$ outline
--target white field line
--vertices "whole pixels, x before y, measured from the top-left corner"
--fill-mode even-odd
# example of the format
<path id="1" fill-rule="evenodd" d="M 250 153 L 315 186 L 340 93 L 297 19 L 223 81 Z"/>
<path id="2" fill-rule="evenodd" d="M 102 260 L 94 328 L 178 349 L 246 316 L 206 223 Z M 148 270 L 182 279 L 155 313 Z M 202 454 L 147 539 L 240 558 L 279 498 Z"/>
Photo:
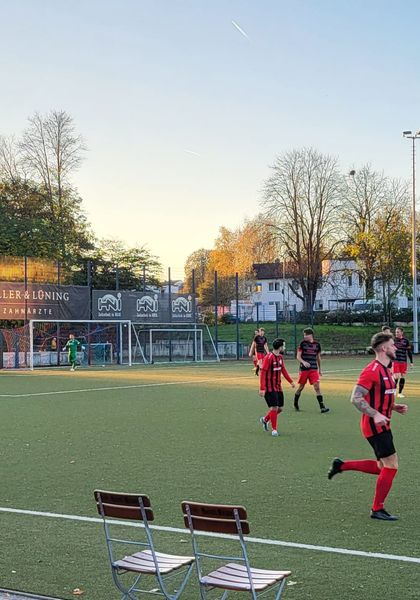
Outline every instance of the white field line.
<path id="1" fill-rule="evenodd" d="M 229 377 L 216 377 L 209 379 L 168 382 L 153 383 L 118 386 L 101 387 L 78 389 L 64 390 L 44 392 L 40 392 L 21 394 L 0 394 L 0 398 L 17 398 L 43 396 L 93 392 L 100 391 L 106 391 L 126 389 L 137 389 L 155 387 L 179 385 L 186 385 L 208 383 L 215 381 L 228 381 L 245 379 L 249 379 L 249 375 L 241 375 L 243 376 Z M 328 371 L 323 372 L 323 377 L 327 375 L 357 371 L 362 370 L 359 368 L 352 368 L 350 369 L 344 369 Z"/>
<path id="2" fill-rule="evenodd" d="M 420 557 L 415 557 L 357 550 L 336 547 L 324 546 L 261 538 L 246 536 L 248 542 L 265 545 L 286 547 L 302 549 L 313 551 L 364 557 L 420 564 Z M 4 507 L 0 507 L 0 512 L 7 513 L 60 519 L 73 521 L 102 524 L 102 518 L 90 517 L 29 510 Z M 151 525 L 151 528 L 160 531 L 173 533 L 190 534 L 187 529 L 172 527 Z M 237 540 L 235 535 L 204 532 L 197 532 L 197 535 L 202 535 L 206 537 L 211 537 Z M 117 520 L 109 521 L 110 524 L 134 527 L 144 527 L 143 523 L 137 523 Z"/>
<path id="3" fill-rule="evenodd" d="M 230 377 L 216 377 L 209 379 L 179 381 L 169 382 L 151 383 L 116 386 L 102 387 L 79 389 L 65 390 L 19 394 L 0 394 L 0 398 L 16 398 L 40 396 L 45 396 L 61 394 L 86 393 L 88 392 L 105 391 L 127 389 L 132 389 L 156 387 L 166 386 L 195 384 L 209 383 L 215 381 L 232 381 L 232 379 L 242 379 L 249 378 L 246 376 L 238 376 L 234 378 Z"/>

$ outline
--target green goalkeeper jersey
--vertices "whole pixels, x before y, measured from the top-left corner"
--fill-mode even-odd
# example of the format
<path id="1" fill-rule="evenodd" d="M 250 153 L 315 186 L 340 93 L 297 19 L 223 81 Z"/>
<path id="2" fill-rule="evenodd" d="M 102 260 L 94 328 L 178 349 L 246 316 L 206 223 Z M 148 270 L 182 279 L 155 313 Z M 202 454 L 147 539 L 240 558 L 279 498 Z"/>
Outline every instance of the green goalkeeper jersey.
<path id="1" fill-rule="evenodd" d="M 77 339 L 73 339 L 67 341 L 65 348 L 67 348 L 70 356 L 75 357 L 76 357 L 77 352 L 79 345 L 80 347 L 80 343 Z"/>

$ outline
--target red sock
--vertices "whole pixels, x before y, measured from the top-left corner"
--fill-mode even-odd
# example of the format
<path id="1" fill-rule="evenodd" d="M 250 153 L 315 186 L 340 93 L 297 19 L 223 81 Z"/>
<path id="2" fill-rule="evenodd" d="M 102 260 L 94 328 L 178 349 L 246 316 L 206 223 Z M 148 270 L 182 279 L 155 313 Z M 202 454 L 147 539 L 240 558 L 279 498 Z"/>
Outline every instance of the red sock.
<path id="1" fill-rule="evenodd" d="M 373 460 L 359 460 L 357 461 L 345 461 L 341 466 L 341 471 L 347 471 L 351 470 L 356 471 L 372 474 L 379 475 L 381 470 L 378 466 L 377 462 Z"/>
<path id="2" fill-rule="evenodd" d="M 377 480 L 374 499 L 373 503 L 372 510 L 377 511 L 383 509 L 385 500 L 388 495 L 390 491 L 392 486 L 393 480 L 397 472 L 397 469 L 387 468 L 389 467 L 383 467 L 379 476 Z"/>
<path id="3" fill-rule="evenodd" d="M 270 422 L 271 420 L 272 431 L 277 430 L 277 420 L 278 414 L 277 409 L 274 409 L 269 412 Z"/>
<path id="4" fill-rule="evenodd" d="M 257 361 L 255 357 L 253 360 L 254 369 L 255 368 L 257 367 Z"/>
<path id="5" fill-rule="evenodd" d="M 267 424 L 270 420 L 270 418 L 271 410 L 265 415 L 264 420 Z"/>

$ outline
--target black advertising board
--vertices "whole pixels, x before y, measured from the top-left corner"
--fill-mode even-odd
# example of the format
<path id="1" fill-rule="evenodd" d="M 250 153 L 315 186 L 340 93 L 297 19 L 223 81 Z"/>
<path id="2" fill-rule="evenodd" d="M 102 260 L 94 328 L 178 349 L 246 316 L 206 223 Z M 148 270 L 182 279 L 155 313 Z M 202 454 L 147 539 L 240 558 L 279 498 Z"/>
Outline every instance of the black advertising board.
<path id="1" fill-rule="evenodd" d="M 86 320 L 90 319 L 89 308 L 89 288 L 82 286 L 61 286 L 49 284 L 29 284 L 9 282 L 0 282 L 0 320 L 40 319 L 45 320 Z"/>
<path id="2" fill-rule="evenodd" d="M 194 316 L 192 295 L 185 295 L 177 294 L 172 295 L 155 292 L 134 292 L 122 290 L 94 290 L 92 296 L 92 307 L 93 319 L 121 319 L 148 323 L 193 322 Z"/>

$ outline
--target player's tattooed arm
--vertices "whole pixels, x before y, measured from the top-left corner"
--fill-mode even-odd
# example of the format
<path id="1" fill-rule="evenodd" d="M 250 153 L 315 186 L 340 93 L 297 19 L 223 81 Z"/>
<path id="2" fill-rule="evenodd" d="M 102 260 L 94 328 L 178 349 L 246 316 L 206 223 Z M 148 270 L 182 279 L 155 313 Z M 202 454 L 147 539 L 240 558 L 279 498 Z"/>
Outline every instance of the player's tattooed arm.
<path id="1" fill-rule="evenodd" d="M 351 399 L 352 404 L 361 412 L 373 418 L 376 415 L 377 411 L 369 405 L 369 403 L 365 400 L 364 396 L 368 393 L 367 389 L 360 385 L 356 385 L 353 390 L 352 394 Z"/>

